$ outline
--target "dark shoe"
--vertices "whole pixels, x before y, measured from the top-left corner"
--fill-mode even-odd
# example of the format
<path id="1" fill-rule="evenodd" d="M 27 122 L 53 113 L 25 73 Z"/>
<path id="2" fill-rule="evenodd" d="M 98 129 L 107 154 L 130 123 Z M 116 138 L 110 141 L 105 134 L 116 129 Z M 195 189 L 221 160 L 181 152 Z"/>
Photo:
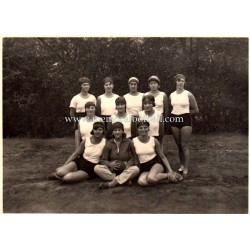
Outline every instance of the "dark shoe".
<path id="1" fill-rule="evenodd" d="M 123 184 L 125 184 L 125 185 L 129 187 L 133 186 L 132 182 L 133 181 L 129 180 Z"/>
<path id="2" fill-rule="evenodd" d="M 57 173 L 53 173 L 49 175 L 48 178 L 50 180 L 58 180 L 62 181 L 63 179 L 56 174 Z"/>
<path id="3" fill-rule="evenodd" d="M 99 184 L 99 189 L 106 189 L 110 188 L 109 185 L 109 183 L 107 182 L 103 182 Z"/>

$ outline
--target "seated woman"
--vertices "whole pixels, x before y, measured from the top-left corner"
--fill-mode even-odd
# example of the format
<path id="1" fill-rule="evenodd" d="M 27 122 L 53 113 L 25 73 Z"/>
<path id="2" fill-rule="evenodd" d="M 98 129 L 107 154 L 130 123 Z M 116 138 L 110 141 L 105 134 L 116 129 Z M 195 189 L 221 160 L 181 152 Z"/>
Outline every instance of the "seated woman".
<path id="1" fill-rule="evenodd" d="M 111 188 L 116 187 L 114 186 L 125 184 L 125 183 L 130 184 L 130 179 L 131 180 L 139 174 L 139 168 L 135 165 L 134 160 L 133 153 L 131 147 L 131 140 L 127 138 L 124 132 L 124 127 L 121 122 L 117 122 L 113 124 L 113 136 L 114 138 L 109 141 L 104 148 L 101 160 L 100 165 L 96 165 L 94 169 L 95 173 L 99 176 L 104 180 L 110 182 L 105 182 L 101 183 L 99 187 L 100 189 Z"/>
<path id="2" fill-rule="evenodd" d="M 127 138 L 131 138 L 136 136 L 136 129 L 135 122 L 133 122 L 133 116 L 129 114 L 127 114 L 126 109 L 126 99 L 123 97 L 118 97 L 115 101 L 117 113 L 112 115 L 110 118 L 110 120 L 107 124 L 107 139 L 111 139 L 112 137 L 112 133 L 113 127 L 112 129 L 112 124 L 116 122 L 120 122 L 123 124 L 125 133 Z"/>
<path id="3" fill-rule="evenodd" d="M 176 182 L 181 180 L 184 178 L 180 174 L 173 172 L 168 161 L 161 148 L 159 141 L 155 138 L 148 135 L 149 131 L 149 125 L 150 127 L 149 121 L 143 120 L 138 122 L 137 126 L 138 128 L 139 136 L 132 140 L 132 147 L 134 148 L 136 164 L 140 166 L 141 175 L 140 175 L 138 180 L 138 184 L 142 186 L 146 186 L 159 183 L 165 181 Z M 137 159 L 136 154 L 138 157 Z"/>
<path id="4" fill-rule="evenodd" d="M 98 121 L 101 122 L 102 122 L 102 118 L 95 115 L 96 110 L 96 106 L 95 103 L 91 102 L 88 102 L 85 104 L 86 116 L 81 118 L 78 124 L 78 130 L 76 131 L 79 131 L 77 138 L 78 138 L 77 143 L 77 147 L 79 146 L 80 142 L 86 138 L 91 136 L 91 132 L 93 128 L 93 124 Z"/>
<path id="5" fill-rule="evenodd" d="M 104 147 L 106 143 L 106 139 L 103 138 L 104 130 L 104 124 L 101 122 L 95 122 L 93 125 L 93 129 L 91 133 L 92 135 L 91 137 L 87 137 L 81 142 L 79 146 L 76 150 L 68 159 L 63 166 L 56 169 L 56 172 L 49 176 L 49 179 L 56 179 L 60 180 L 65 183 L 71 183 L 83 181 L 92 178 L 96 177 L 94 170 L 95 165 L 99 163 L 102 152 Z M 78 156 L 83 156 L 79 158 Z"/>

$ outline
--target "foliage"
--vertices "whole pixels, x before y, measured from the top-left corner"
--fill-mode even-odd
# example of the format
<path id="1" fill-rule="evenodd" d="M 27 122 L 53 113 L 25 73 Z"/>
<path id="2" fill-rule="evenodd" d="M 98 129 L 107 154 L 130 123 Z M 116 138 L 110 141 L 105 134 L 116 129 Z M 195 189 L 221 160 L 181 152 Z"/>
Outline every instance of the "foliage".
<path id="1" fill-rule="evenodd" d="M 140 38 L 4 38 L 3 44 L 3 137 L 14 136 L 48 137 L 72 134 L 72 124 L 65 123 L 64 117 L 69 115 L 69 104 L 72 97 L 80 91 L 77 81 L 81 76 L 87 76 L 93 81 L 91 93 L 97 96 L 103 93 L 102 79 L 107 76 L 112 76 L 115 81 L 115 93 L 122 95 L 128 92 L 127 80 L 132 76 L 138 77 L 140 81 L 139 90 L 145 93 L 148 89 L 147 80 L 150 75 L 158 75 L 161 80 L 161 89 L 169 95 L 175 88 L 172 78 L 177 73 L 183 73 L 187 78 L 187 89 L 193 93 L 197 100 L 200 112 L 194 120 L 194 128 L 196 132 L 233 131 L 240 131 L 247 132 L 248 128 L 248 39 L 244 38 Z"/>

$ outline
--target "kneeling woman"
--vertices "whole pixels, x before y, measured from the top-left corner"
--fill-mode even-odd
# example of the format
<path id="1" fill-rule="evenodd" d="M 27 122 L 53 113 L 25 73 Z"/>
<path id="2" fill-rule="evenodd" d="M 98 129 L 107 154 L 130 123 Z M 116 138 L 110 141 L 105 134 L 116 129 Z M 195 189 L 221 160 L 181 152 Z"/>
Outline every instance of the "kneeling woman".
<path id="1" fill-rule="evenodd" d="M 125 184 L 129 184 L 131 180 L 139 174 L 139 168 L 135 164 L 132 150 L 131 145 L 131 140 L 127 138 L 124 132 L 124 125 L 120 122 L 116 122 L 112 124 L 113 132 L 113 139 L 109 140 L 109 141 L 104 148 L 101 160 L 101 165 L 96 165 L 94 169 L 95 173 L 101 177 L 104 181 L 110 181 L 101 183 L 99 187 L 100 189 L 109 188 L 116 187 L 114 186 Z"/>
<path id="2" fill-rule="evenodd" d="M 83 139 L 79 146 L 76 150 L 68 159 L 63 166 L 57 168 L 55 173 L 50 176 L 50 179 L 58 179 L 66 183 L 71 183 L 83 181 L 92 178 L 96 177 L 94 170 L 95 165 L 99 163 L 102 152 L 104 147 L 106 143 L 106 139 L 103 138 L 104 130 L 104 124 L 101 122 L 95 122 L 93 125 L 93 129 L 91 133 L 92 135 L 91 137 L 87 137 Z M 77 158 L 81 155 L 82 157 Z"/>
<path id="3" fill-rule="evenodd" d="M 150 125 L 148 121 L 142 120 L 137 123 L 139 136 L 132 140 L 132 146 L 134 147 L 134 151 L 138 157 L 141 173 L 138 180 L 138 184 L 142 186 L 146 186 L 159 183 L 163 181 L 167 181 L 176 182 L 183 179 L 181 175 L 177 173 L 173 172 L 168 161 L 161 148 L 159 141 L 155 138 L 148 135 L 149 131 L 149 127 Z"/>

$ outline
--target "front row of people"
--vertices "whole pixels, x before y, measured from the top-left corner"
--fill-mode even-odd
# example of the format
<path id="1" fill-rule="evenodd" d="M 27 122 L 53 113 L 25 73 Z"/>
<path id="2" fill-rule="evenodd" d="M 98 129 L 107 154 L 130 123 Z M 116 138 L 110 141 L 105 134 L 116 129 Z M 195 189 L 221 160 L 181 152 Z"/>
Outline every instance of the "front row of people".
<path id="1" fill-rule="evenodd" d="M 55 173 L 49 176 L 50 179 L 58 179 L 65 183 L 72 183 L 87 180 L 98 176 L 106 182 L 100 182 L 99 189 L 111 188 L 120 185 L 131 185 L 131 180 L 138 176 L 138 184 L 141 186 L 148 186 L 163 182 L 177 182 L 183 179 L 181 175 L 173 171 L 167 159 L 162 150 L 160 143 L 155 137 L 149 136 L 149 129 L 150 125 L 148 121 L 144 120 L 140 120 L 137 124 L 138 136 L 131 140 L 127 138 L 124 132 L 124 125 L 120 122 L 115 122 L 112 126 L 112 132 L 113 138 L 108 141 L 103 137 L 105 130 L 104 124 L 100 121 L 94 122 L 90 137 L 83 138 L 80 144 L 76 150 L 68 159 L 63 166 L 56 169 Z"/>

